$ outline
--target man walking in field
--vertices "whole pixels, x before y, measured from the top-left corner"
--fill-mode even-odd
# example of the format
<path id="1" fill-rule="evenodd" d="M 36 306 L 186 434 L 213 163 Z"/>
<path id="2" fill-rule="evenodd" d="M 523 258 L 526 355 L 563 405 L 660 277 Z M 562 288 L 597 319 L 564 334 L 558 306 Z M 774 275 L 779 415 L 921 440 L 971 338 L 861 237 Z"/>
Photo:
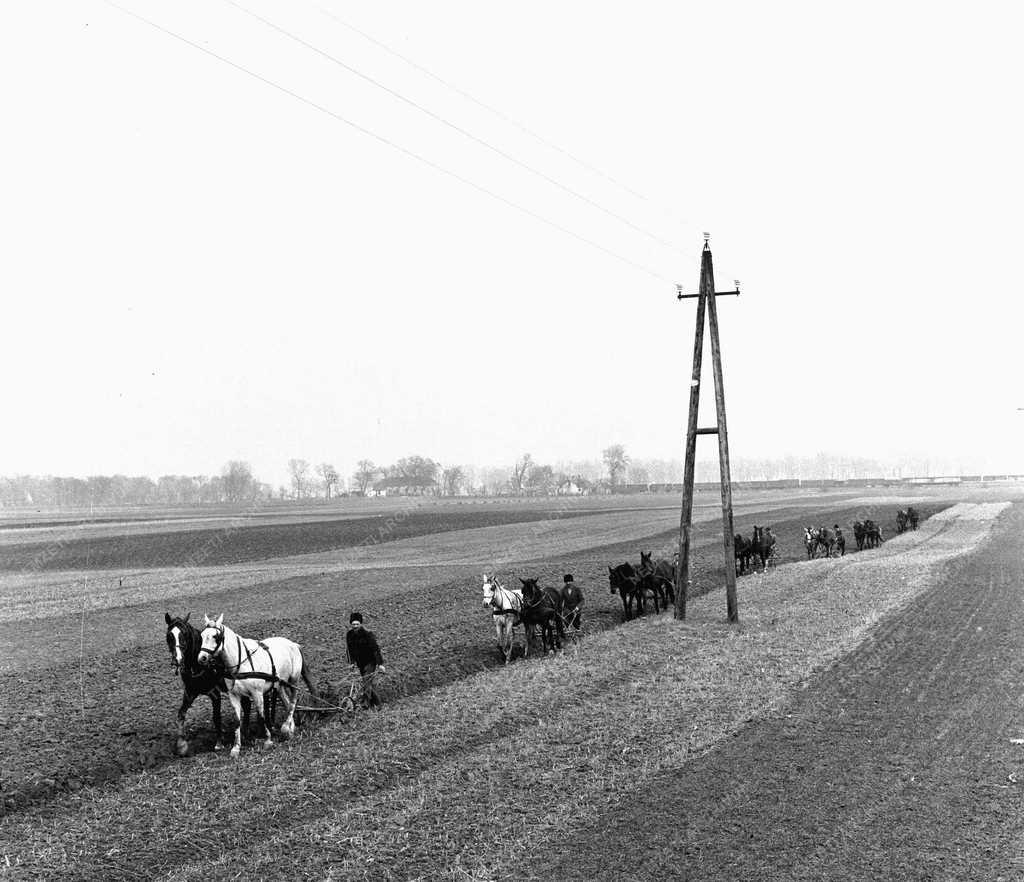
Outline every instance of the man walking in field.
<path id="1" fill-rule="evenodd" d="M 839 525 L 835 524 L 833 528 L 836 535 L 836 546 L 841 556 L 845 556 L 845 538 Z"/>
<path id="2" fill-rule="evenodd" d="M 563 578 L 563 587 L 561 592 L 562 604 L 562 611 L 561 615 L 566 628 L 570 627 L 575 631 L 579 631 L 581 627 L 581 610 L 583 603 L 583 593 L 574 581 L 573 575 L 567 573 Z"/>
<path id="3" fill-rule="evenodd" d="M 366 708 L 379 708 L 381 701 L 375 690 L 375 682 L 377 674 L 386 672 L 381 652 L 374 634 L 363 627 L 363 615 L 357 611 L 350 614 L 350 626 L 346 635 L 347 653 L 348 661 L 358 667 L 362 680 L 362 703 Z"/>

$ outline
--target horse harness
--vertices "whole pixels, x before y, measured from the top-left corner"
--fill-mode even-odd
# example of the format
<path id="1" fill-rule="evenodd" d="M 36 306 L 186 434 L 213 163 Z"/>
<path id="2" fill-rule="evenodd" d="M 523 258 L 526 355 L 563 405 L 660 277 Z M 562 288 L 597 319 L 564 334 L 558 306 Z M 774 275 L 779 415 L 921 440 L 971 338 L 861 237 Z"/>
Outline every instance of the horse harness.
<path id="1" fill-rule="evenodd" d="M 239 635 L 235 634 L 239 660 L 232 673 L 225 665 L 222 676 L 226 680 L 260 679 L 273 683 L 281 682 L 276 673 L 276 665 L 272 653 L 263 641 L 257 641 L 258 647 L 264 650 L 267 654 L 271 664 L 271 673 L 267 674 L 256 670 L 253 658 L 253 653 L 243 642 Z M 223 629 L 218 629 L 214 654 L 223 647 L 224 634 Z M 243 661 L 247 661 L 253 670 L 248 672 L 240 672 Z M 245 659 L 241 658 L 243 647 L 245 651 Z"/>
<path id="2" fill-rule="evenodd" d="M 492 616 L 519 616 L 519 611 L 515 609 L 514 601 L 517 597 L 515 592 L 496 582 L 490 582 L 492 589 L 490 602 L 492 609 Z M 510 595 L 514 604 L 507 608 L 501 606 L 499 600 L 499 591 L 503 596 Z M 526 602 L 520 599 L 520 604 Z"/>

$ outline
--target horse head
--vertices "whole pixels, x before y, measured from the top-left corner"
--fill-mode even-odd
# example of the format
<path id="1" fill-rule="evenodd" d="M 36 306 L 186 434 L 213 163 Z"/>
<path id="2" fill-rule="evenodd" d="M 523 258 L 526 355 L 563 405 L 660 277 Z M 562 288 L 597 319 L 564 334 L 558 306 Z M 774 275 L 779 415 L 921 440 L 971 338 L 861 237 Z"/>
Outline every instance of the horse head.
<path id="1" fill-rule="evenodd" d="M 637 572 L 628 561 L 614 568 L 609 566 L 609 572 L 610 594 L 618 593 L 622 587 L 626 587 L 635 589 L 637 586 Z"/>
<path id="2" fill-rule="evenodd" d="M 643 573 L 653 568 L 652 557 L 653 552 L 645 552 L 641 551 L 640 556 L 640 569 Z"/>
<path id="3" fill-rule="evenodd" d="M 483 573 L 483 605 L 486 606 L 492 605 L 494 597 L 496 584 L 489 573 Z"/>
<path id="4" fill-rule="evenodd" d="M 538 584 L 538 579 L 536 578 L 525 579 L 519 578 L 523 586 L 523 596 L 525 600 L 533 600 L 537 598 L 541 590 Z"/>
<path id="5" fill-rule="evenodd" d="M 197 660 L 200 665 L 208 666 L 214 657 L 220 653 L 223 648 L 224 634 L 223 613 L 215 621 L 204 615 L 204 626 L 200 633 L 201 644 Z"/>
<path id="6" fill-rule="evenodd" d="M 185 656 L 182 644 L 186 628 L 193 630 L 188 624 L 189 612 L 183 619 L 176 617 L 171 617 L 169 613 L 165 612 L 165 621 L 167 625 L 166 639 L 171 658 L 172 666 L 175 674 L 179 675 L 185 662 Z"/>

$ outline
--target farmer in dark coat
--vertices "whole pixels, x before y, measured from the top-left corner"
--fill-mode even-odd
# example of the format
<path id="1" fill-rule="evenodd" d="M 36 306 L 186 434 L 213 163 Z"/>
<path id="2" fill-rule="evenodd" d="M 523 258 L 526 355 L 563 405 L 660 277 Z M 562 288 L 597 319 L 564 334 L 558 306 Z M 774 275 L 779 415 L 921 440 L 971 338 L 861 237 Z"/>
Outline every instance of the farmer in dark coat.
<path id="1" fill-rule="evenodd" d="M 833 528 L 836 535 L 836 546 L 840 552 L 840 556 L 845 556 L 845 538 L 839 525 L 835 524 Z"/>
<path id="2" fill-rule="evenodd" d="M 562 617 L 566 627 L 570 626 L 577 631 L 581 629 L 581 610 L 583 603 L 583 595 L 581 590 L 575 583 L 572 574 L 565 574 L 563 579 L 564 584 L 561 592 L 562 596 Z"/>
<path id="3" fill-rule="evenodd" d="M 378 708 L 382 702 L 374 689 L 377 672 L 385 673 L 386 671 L 380 649 L 374 634 L 363 627 L 362 613 L 354 612 L 350 616 L 350 626 L 346 635 L 347 653 L 348 661 L 358 667 L 362 680 L 363 695 L 362 700 L 365 707 Z"/>

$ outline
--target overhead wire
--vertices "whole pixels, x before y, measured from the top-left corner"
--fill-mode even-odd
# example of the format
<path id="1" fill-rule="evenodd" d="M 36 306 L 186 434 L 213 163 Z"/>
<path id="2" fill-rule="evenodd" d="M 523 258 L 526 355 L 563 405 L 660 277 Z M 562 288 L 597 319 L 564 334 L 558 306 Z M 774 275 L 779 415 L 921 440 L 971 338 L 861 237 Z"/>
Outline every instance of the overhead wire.
<path id="1" fill-rule="evenodd" d="M 419 111 L 434 120 L 491 151 L 502 158 L 527 171 L 592 207 L 604 213 L 663 246 L 678 251 L 679 246 L 636 223 L 502 149 L 408 97 L 332 54 L 300 37 L 278 24 L 253 11 L 234 0 L 223 0 L 224 3 L 244 13 L 291 40 L 308 49 Z"/>
<path id="2" fill-rule="evenodd" d="M 395 57 L 469 101 L 501 119 L 550 149 L 561 154 L 588 171 L 608 181 L 630 195 L 657 208 L 678 223 L 683 223 L 696 230 L 697 226 L 689 222 L 677 218 L 673 210 L 635 189 L 601 169 L 582 159 L 560 145 L 543 136 L 515 118 L 496 107 L 482 100 L 403 54 L 384 42 L 367 33 L 318 3 L 315 8 L 324 15 Z"/>
<path id="3" fill-rule="evenodd" d="M 103 0 L 106 4 L 168 36 L 173 38 L 297 100 L 331 117 L 411 158 L 484 194 L 625 264 L 667 284 L 676 284 L 660 273 L 622 255 L 482 185 L 477 183 L 378 133 L 371 130 L 261 74 L 246 67 L 136 12 L 110 0 Z"/>
<path id="4" fill-rule="evenodd" d="M 583 168 L 613 184 L 632 196 L 657 208 L 677 223 L 681 224 L 694 231 L 702 230 L 696 224 L 679 218 L 671 208 L 640 192 L 595 166 L 585 161 L 498 108 L 482 100 L 395 49 L 391 46 L 364 31 L 320 4 L 313 5 L 323 15 L 360 36 L 364 39 L 472 103 L 480 107 L 554 151 L 563 155 Z M 660 244 L 688 257 L 690 252 L 673 243 L 640 227 L 616 214 L 612 215 L 634 229 L 639 230 Z M 579 197 L 605 212 L 606 208 L 584 197 Z M 234 0 L 224 0 L 239 8 L 243 8 Z M 552 180 L 542 173 L 535 172 L 547 180 Z M 470 134 L 474 140 L 480 140 Z M 518 160 L 511 159 L 518 164 Z"/>

